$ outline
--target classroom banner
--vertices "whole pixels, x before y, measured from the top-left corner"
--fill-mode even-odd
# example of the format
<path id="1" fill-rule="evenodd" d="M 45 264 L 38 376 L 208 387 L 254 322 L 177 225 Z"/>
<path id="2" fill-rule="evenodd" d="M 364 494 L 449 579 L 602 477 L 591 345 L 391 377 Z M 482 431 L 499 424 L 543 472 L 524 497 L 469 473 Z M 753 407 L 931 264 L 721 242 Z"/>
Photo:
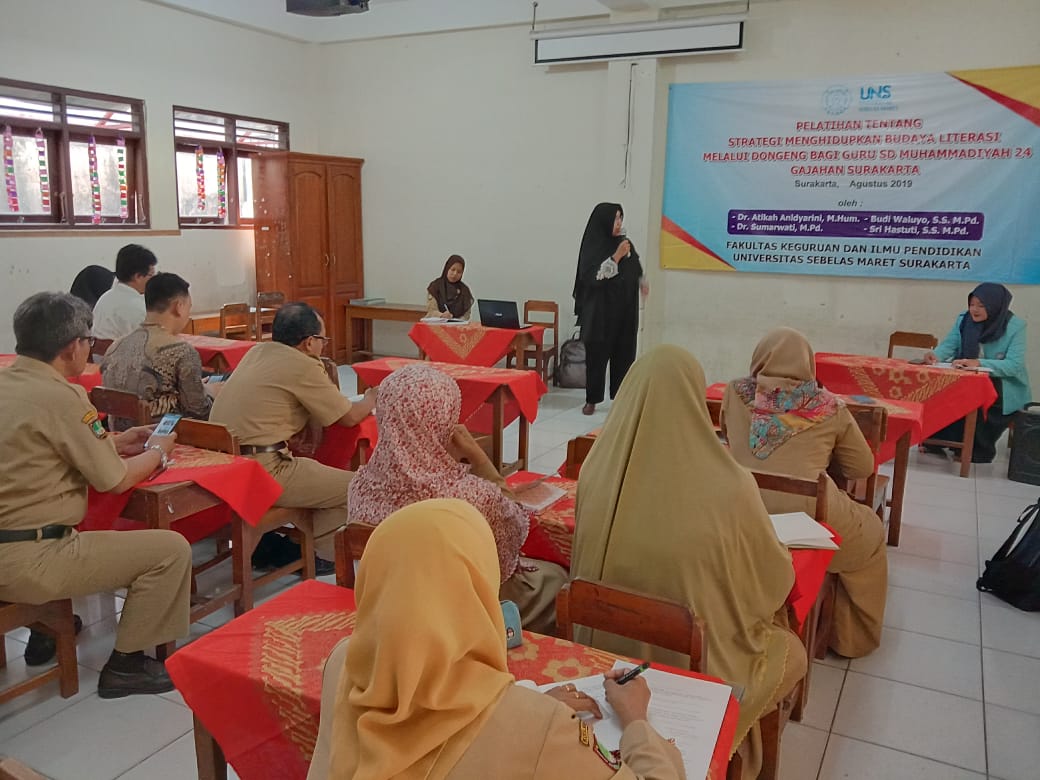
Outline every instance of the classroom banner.
<path id="1" fill-rule="evenodd" d="M 795 81 L 670 85 L 660 257 L 664 268 L 930 279 L 1040 284 L 1040 66 L 958 72 Z"/>

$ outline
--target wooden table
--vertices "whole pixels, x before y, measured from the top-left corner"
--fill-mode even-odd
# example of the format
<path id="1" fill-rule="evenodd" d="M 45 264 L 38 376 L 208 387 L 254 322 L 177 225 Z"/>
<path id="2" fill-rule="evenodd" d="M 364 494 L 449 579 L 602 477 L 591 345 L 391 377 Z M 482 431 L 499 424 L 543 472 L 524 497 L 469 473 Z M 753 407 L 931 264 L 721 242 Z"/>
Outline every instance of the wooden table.
<path id="1" fill-rule="evenodd" d="M 439 362 L 491 367 L 495 365 L 509 353 L 513 353 L 518 367 L 524 366 L 524 353 L 527 348 L 541 345 L 545 326 L 530 326 L 516 330 L 483 326 L 476 323 L 457 324 L 417 322 L 409 331 L 409 336 L 419 349 L 420 358 Z"/>
<path id="2" fill-rule="evenodd" d="M 193 713 L 199 780 L 226 779 L 228 761 L 242 780 L 304 780 L 317 738 L 323 665 L 336 644 L 354 631 L 356 616 L 353 590 L 308 580 L 181 649 L 167 661 L 168 672 Z M 524 631 L 524 645 L 508 651 L 508 670 L 518 679 L 528 679 L 538 683 L 561 682 L 610 670 L 619 656 L 563 640 Z M 732 696 L 711 763 L 710 780 L 724 780 L 739 708 Z M 688 676 L 716 679 L 682 671 Z"/>
<path id="3" fill-rule="evenodd" d="M 342 305 L 344 311 L 345 333 L 344 342 L 347 346 L 347 364 L 353 364 L 355 354 L 359 353 L 367 357 L 373 357 L 373 343 L 372 322 L 376 320 L 406 322 L 417 322 L 428 313 L 425 305 L 393 303 L 369 304 L 355 304 L 347 303 Z M 356 348 L 354 340 L 354 320 L 361 322 L 361 346 Z"/>

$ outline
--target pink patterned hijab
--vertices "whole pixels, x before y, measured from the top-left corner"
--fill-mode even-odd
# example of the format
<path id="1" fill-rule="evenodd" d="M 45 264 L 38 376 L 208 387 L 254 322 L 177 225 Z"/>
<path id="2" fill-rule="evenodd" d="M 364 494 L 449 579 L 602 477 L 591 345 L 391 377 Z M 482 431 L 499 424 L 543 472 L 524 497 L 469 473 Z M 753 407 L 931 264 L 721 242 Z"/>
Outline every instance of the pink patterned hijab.
<path id="1" fill-rule="evenodd" d="M 457 498 L 468 502 L 485 517 L 495 537 L 503 583 L 515 572 L 519 562 L 519 551 L 528 533 L 530 518 L 521 505 L 505 496 L 497 485 L 470 473 L 470 466 L 456 462 L 447 449 L 461 410 L 461 393 L 454 379 L 429 365 L 419 363 L 407 366 L 394 372 L 382 382 L 375 410 L 380 437 L 368 464 L 359 469 L 349 488 L 348 515 L 350 521 L 377 525 L 392 513 L 413 503 L 433 498 Z"/>

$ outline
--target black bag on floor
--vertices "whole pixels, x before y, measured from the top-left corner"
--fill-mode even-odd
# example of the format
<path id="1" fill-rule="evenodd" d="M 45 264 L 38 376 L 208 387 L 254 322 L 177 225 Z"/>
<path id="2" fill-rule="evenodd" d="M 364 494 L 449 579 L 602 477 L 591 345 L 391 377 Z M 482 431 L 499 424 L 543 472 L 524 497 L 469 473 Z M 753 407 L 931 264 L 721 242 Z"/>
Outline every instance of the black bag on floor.
<path id="1" fill-rule="evenodd" d="M 977 590 L 988 592 L 1024 611 L 1040 611 L 1040 501 L 1023 510 L 1014 530 L 992 558 L 986 562 L 985 571 L 976 584 Z"/>
<path id="2" fill-rule="evenodd" d="M 560 348 L 555 368 L 553 381 L 555 386 L 567 388 L 585 388 L 586 382 L 585 347 L 576 333 L 571 338 L 563 342 Z"/>

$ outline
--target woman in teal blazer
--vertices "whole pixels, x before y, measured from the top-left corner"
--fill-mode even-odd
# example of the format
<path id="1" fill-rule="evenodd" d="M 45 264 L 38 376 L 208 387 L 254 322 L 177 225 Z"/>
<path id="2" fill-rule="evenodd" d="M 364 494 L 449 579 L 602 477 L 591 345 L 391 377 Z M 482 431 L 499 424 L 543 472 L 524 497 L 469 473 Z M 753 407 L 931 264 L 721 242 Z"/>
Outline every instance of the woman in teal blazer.
<path id="1" fill-rule="evenodd" d="M 1010 311 L 1011 293 L 1002 284 L 984 283 L 973 289 L 968 298 L 968 309 L 960 315 L 949 333 L 940 345 L 926 356 L 929 363 L 950 361 L 957 368 L 988 368 L 998 395 L 996 402 L 987 410 L 986 417 L 978 419 L 975 435 L 972 463 L 991 463 L 996 454 L 996 444 L 1015 413 L 1032 399 L 1025 361 L 1026 351 L 1026 323 Z M 963 437 L 963 421 L 958 421 L 934 435 L 937 439 L 957 440 Z"/>

